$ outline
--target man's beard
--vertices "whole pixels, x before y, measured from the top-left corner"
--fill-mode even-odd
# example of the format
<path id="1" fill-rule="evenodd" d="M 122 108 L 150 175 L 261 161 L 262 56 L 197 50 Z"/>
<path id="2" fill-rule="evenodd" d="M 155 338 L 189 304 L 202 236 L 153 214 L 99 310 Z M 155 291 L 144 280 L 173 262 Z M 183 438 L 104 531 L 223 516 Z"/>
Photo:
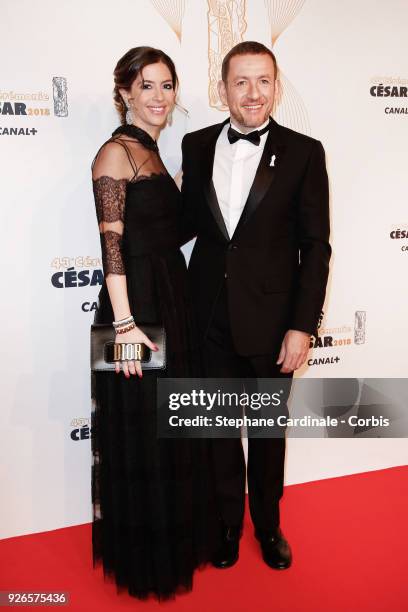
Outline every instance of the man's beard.
<path id="1" fill-rule="evenodd" d="M 231 116 L 234 121 L 239 125 L 244 128 L 257 128 L 261 125 L 266 122 L 270 115 L 270 111 L 266 110 L 262 118 L 258 119 L 254 117 L 252 121 L 250 117 L 245 117 L 241 112 L 237 113 L 237 111 L 231 112 Z"/>

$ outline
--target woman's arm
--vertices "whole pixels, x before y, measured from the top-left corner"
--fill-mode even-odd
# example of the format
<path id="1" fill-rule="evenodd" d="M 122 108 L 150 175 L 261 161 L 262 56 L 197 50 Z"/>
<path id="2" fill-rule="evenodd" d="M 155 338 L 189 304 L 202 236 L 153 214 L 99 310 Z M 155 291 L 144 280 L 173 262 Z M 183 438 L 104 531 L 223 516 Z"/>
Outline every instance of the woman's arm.
<path id="1" fill-rule="evenodd" d="M 125 264 L 122 252 L 127 177 L 129 163 L 121 145 L 111 142 L 103 147 L 98 154 L 92 169 L 92 174 L 95 202 L 100 235 L 104 275 L 114 315 L 115 322 L 136 314 L 131 312 L 128 297 Z M 116 336 L 116 342 L 125 343 L 143 343 L 153 350 L 157 349 L 139 328 L 135 328 Z M 130 374 L 137 374 L 142 377 L 140 361 L 122 362 L 123 371 L 128 378 Z M 119 363 L 116 363 L 116 373 L 120 371 Z"/>
<path id="2" fill-rule="evenodd" d="M 99 226 L 104 274 L 114 314 L 115 320 L 121 319 L 131 315 L 127 292 L 126 274 L 122 251 L 122 241 L 124 226 L 124 215 L 127 179 L 126 174 L 126 160 L 123 155 L 122 147 L 116 143 L 107 143 L 99 153 L 92 168 L 92 174 L 97 217 Z"/>

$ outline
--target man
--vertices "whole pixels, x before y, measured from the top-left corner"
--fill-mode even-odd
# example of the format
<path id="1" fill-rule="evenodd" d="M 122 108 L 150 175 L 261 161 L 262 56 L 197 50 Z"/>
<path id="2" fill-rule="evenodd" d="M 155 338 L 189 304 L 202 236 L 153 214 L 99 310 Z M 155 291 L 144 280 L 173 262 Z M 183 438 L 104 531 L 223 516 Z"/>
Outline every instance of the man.
<path id="1" fill-rule="evenodd" d="M 219 93 L 222 102 L 230 108 L 230 118 L 223 122 L 186 135 L 183 140 L 183 199 L 191 235 L 197 235 L 189 266 L 192 293 L 200 331 L 207 377 L 228 377 L 290 378 L 306 359 L 311 335 L 315 334 L 324 300 L 330 260 L 328 188 L 324 151 L 321 142 L 278 125 L 271 117 L 278 74 L 275 56 L 268 48 L 258 42 L 243 42 L 232 48 L 223 61 Z M 265 562 L 275 569 L 285 569 L 291 565 L 291 550 L 280 529 L 279 503 L 283 490 L 285 438 L 248 438 L 248 486 L 250 511 Z M 213 439 L 212 446 L 218 506 L 222 527 L 222 541 L 213 562 L 216 567 L 228 567 L 237 562 L 244 510 L 245 490 L 245 464 L 241 439 Z"/>

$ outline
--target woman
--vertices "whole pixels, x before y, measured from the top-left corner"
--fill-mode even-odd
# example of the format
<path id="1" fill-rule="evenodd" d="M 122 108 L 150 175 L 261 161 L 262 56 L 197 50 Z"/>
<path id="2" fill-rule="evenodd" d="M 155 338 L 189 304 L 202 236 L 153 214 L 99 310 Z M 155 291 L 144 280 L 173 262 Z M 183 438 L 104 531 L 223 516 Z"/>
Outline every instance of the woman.
<path id="1" fill-rule="evenodd" d="M 197 375 L 197 361 L 184 258 L 180 250 L 180 225 L 181 203 L 179 190 L 160 159 L 157 139 L 175 105 L 178 80 L 173 62 L 164 52 L 148 47 L 138 47 L 128 51 L 119 61 L 115 70 L 114 100 L 123 123 L 97 153 L 92 170 L 95 200 L 100 233 L 105 281 L 100 293 L 96 323 L 114 323 L 117 343 L 145 343 L 152 351 L 157 348 L 138 327 L 138 323 L 159 323 L 166 329 L 166 371 L 142 370 L 140 361 L 126 361 L 116 365 L 116 372 L 95 372 L 93 382 L 94 409 L 93 414 L 93 546 L 94 564 L 102 558 L 104 574 L 114 575 L 118 587 L 126 587 L 132 596 L 143 598 L 152 593 L 159 598 L 166 598 L 177 592 L 191 589 L 194 569 L 211 557 L 214 512 L 211 505 L 206 442 L 201 440 L 158 439 L 156 431 L 156 385 L 158 376 L 189 377 Z"/>

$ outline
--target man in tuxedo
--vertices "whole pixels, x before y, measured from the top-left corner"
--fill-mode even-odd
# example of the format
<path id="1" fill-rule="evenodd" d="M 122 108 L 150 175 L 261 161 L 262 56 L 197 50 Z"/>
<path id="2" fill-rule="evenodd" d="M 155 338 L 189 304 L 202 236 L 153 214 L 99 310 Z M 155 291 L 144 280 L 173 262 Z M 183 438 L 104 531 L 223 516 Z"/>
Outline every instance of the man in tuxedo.
<path id="1" fill-rule="evenodd" d="M 183 140 L 183 200 L 189 236 L 198 236 L 190 259 L 189 272 L 207 376 L 217 378 L 251 377 L 262 378 L 290 378 L 306 359 L 311 337 L 316 331 L 324 300 L 330 260 L 328 186 L 324 150 L 319 141 L 278 125 L 270 116 L 273 108 L 278 72 L 275 55 L 261 43 L 247 41 L 237 45 L 224 57 L 219 92 L 222 102 L 229 107 L 230 117 L 222 123 L 187 134 Z M 283 493 L 285 438 L 248 438 L 248 488 L 250 512 L 265 562 L 272 568 L 284 569 L 290 566 L 292 557 L 290 548 L 280 529 L 279 501 Z M 217 568 L 231 567 L 237 560 L 244 512 L 245 488 L 245 463 L 241 439 L 213 439 L 212 443 L 217 501 L 222 528 L 220 547 L 212 562 Z"/>

